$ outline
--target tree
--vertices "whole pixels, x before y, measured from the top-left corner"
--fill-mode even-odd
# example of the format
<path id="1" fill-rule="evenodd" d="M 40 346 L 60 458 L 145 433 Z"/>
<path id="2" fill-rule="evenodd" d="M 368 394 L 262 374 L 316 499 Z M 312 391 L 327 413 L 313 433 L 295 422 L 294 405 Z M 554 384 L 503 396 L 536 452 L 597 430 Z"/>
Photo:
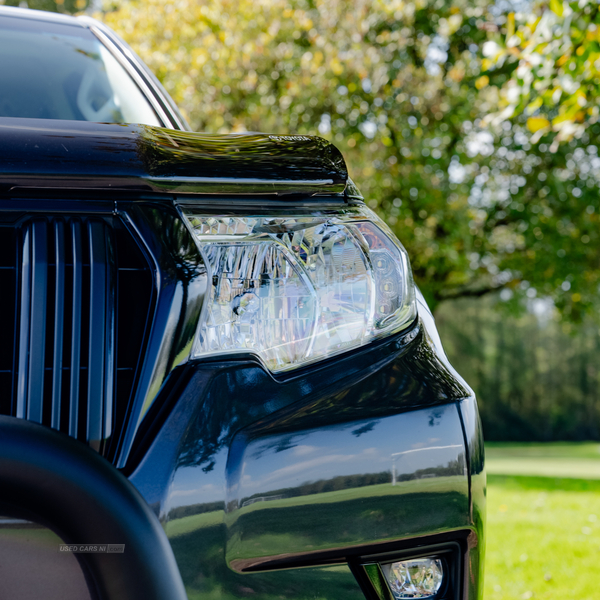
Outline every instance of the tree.
<path id="1" fill-rule="evenodd" d="M 198 130 L 221 132 L 250 130 L 320 134 L 336 143 L 346 156 L 352 174 L 369 204 L 388 221 L 410 252 L 417 282 L 433 306 L 445 298 L 482 294 L 504 287 L 520 295 L 550 295 L 564 313 L 577 320 L 597 295 L 600 272 L 597 249 L 599 160 L 597 156 L 597 95 L 595 6 L 587 3 L 539 3 L 518 14 L 488 1 L 444 0 L 354 0 L 204 0 L 130 0 L 99 16 L 118 31 L 152 68 Z M 560 98 L 552 81 L 561 80 Z"/>
<path id="2" fill-rule="evenodd" d="M 87 8 L 89 0 L 0 0 L 0 5 L 25 7 L 32 9 L 53 12 L 74 13 L 78 11 L 81 11 Z"/>

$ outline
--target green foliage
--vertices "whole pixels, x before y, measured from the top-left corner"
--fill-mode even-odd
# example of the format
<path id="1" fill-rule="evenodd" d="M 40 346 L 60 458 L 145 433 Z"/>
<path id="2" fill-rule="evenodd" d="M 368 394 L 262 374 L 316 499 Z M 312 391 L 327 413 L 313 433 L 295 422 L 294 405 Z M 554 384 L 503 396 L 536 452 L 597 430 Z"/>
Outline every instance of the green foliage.
<path id="1" fill-rule="evenodd" d="M 599 114 L 598 91 L 600 68 L 600 30 L 599 26 L 600 6 L 595 2 L 565 2 L 559 0 L 538 3 L 535 11 L 507 15 L 505 28 L 487 42 L 482 50 L 486 56 L 481 65 L 487 74 L 484 82 L 499 87 L 501 113 L 487 117 L 490 122 L 498 122 L 516 115 L 528 115 L 527 122 L 531 143 L 536 143 L 542 138 L 552 142 L 551 151 L 556 152 L 560 142 L 582 137 L 589 125 L 597 122 Z"/>
<path id="2" fill-rule="evenodd" d="M 580 319 L 596 297 L 600 280 L 598 245 L 600 159 L 597 155 L 600 124 L 594 124 L 598 111 L 596 65 L 596 6 L 583 0 L 572 4 L 537 3 L 520 13 L 502 13 L 498 4 L 487 0 L 384 0 L 347 2 L 342 0 L 174 0 L 132 0 L 114 4 L 112 11 L 98 15 L 126 39 L 157 74 L 196 129 L 219 132 L 251 130 L 324 135 L 341 148 L 368 203 L 386 219 L 409 250 L 417 281 L 433 307 L 444 298 L 482 294 L 504 286 L 526 293 L 552 296 L 560 309 L 573 320 Z"/>
<path id="3" fill-rule="evenodd" d="M 530 311 L 516 317 L 496 308 L 503 303 L 496 297 L 490 296 L 484 299 L 462 299 L 443 303 L 439 308 L 436 321 L 450 360 L 477 393 L 485 435 L 488 440 L 540 441 L 600 439 L 600 376 L 597 367 L 600 356 L 600 341 L 597 324 L 588 316 L 582 324 L 574 325 L 560 319 L 547 301 L 537 299 L 529 304 Z"/>
<path id="4" fill-rule="evenodd" d="M 86 9 L 89 3 L 89 0 L 0 0 L 0 5 L 13 6 L 19 6 L 21 7 L 52 12 L 73 13 Z"/>

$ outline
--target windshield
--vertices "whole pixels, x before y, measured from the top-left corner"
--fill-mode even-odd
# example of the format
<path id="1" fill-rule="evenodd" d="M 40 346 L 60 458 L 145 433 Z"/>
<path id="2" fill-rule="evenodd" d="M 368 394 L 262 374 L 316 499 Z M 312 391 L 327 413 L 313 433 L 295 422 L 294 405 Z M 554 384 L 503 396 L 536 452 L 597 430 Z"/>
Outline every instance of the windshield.
<path id="1" fill-rule="evenodd" d="M 0 116 L 5 117 L 78 120 L 118 123 L 140 123 L 152 125 L 161 125 L 160 121 L 140 90 L 122 66 L 89 30 L 82 27 L 1 16 L 0 24 Z"/>

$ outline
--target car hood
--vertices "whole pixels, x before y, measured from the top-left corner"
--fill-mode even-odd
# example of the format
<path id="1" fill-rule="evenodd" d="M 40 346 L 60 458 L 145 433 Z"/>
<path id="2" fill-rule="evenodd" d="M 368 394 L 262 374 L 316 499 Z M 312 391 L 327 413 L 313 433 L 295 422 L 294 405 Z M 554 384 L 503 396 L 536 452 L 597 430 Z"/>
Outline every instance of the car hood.
<path id="1" fill-rule="evenodd" d="M 87 122 L 12 118 L 0 118 L 0 194 L 9 195 L 24 189 L 119 190 L 138 192 L 158 192 L 174 194 L 300 194 L 307 195 L 344 193 L 348 179 L 346 165 L 339 150 L 322 138 L 302 135 L 275 135 L 252 133 L 222 135 L 193 133 L 137 124 L 103 124 Z"/>

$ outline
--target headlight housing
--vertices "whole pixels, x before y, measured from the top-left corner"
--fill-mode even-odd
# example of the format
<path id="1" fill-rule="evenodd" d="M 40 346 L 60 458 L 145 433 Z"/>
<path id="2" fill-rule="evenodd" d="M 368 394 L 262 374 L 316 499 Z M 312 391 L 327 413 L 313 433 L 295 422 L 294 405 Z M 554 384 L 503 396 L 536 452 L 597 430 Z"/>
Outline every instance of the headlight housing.
<path id="1" fill-rule="evenodd" d="M 243 352 L 256 354 L 272 372 L 287 371 L 359 347 L 375 339 L 398 332 L 410 324 L 416 316 L 413 280 L 406 251 L 385 224 L 366 207 L 301 214 L 251 214 L 244 216 L 225 214 L 209 214 L 206 210 L 185 206 L 182 213 L 198 243 L 209 269 L 209 288 L 192 357 Z"/>

